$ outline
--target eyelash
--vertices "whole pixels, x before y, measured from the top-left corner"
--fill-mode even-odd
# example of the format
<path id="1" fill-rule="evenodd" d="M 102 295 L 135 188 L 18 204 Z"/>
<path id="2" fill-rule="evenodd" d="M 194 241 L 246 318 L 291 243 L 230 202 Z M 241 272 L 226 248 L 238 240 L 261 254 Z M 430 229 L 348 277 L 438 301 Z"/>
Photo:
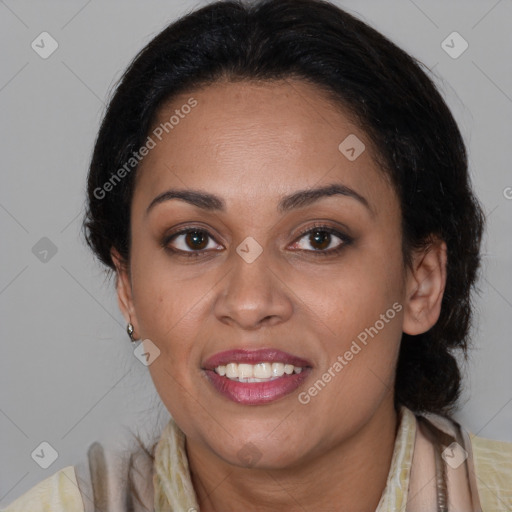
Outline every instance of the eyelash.
<path id="1" fill-rule="evenodd" d="M 294 244 L 306 235 L 315 231 L 321 231 L 335 236 L 341 240 L 338 246 L 333 249 L 323 250 L 314 250 L 296 249 L 299 251 L 311 253 L 320 256 L 330 256 L 340 253 L 345 247 L 353 242 L 353 238 L 329 226 L 321 224 L 315 224 L 300 232 L 293 242 Z M 162 247 L 167 251 L 173 254 L 177 254 L 186 257 L 199 257 L 207 252 L 205 249 L 197 250 L 184 251 L 170 247 L 169 243 L 179 236 L 191 232 L 197 232 L 205 234 L 211 240 L 215 241 L 214 237 L 205 229 L 192 226 L 187 226 L 182 229 L 165 237 L 161 243 Z"/>

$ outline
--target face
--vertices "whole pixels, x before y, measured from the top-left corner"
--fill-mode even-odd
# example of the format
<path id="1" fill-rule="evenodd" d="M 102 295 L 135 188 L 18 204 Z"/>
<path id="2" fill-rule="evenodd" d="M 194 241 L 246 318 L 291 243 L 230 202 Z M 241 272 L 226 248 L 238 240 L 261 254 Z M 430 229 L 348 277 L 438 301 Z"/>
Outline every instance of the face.
<path id="1" fill-rule="evenodd" d="M 148 368 L 161 399 L 190 442 L 227 463 L 273 468 L 284 467 L 316 457 L 348 439 L 384 410 L 392 408 L 395 365 L 413 279 L 403 265 L 400 208 L 396 194 L 375 161 L 367 135 L 314 87 L 298 80 L 269 83 L 218 83 L 178 97 L 162 108 L 150 135 L 155 143 L 139 167 L 131 210 L 131 257 L 129 273 L 121 272 L 118 287 L 121 307 L 134 324 L 137 337 L 150 340 L 161 352 Z M 167 130 L 157 129 L 174 114 L 176 118 Z"/>

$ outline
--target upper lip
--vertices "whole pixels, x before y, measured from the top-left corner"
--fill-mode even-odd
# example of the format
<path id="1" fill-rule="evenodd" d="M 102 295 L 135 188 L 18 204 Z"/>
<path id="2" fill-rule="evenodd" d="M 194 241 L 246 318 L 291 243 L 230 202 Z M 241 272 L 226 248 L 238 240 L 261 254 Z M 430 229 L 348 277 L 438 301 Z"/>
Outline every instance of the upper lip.
<path id="1" fill-rule="evenodd" d="M 240 363 L 255 364 L 263 362 L 280 362 L 293 365 L 297 367 L 311 367 L 311 363 L 304 359 L 278 349 L 269 348 L 267 349 L 258 349 L 254 350 L 246 349 L 239 349 L 229 350 L 217 353 L 207 359 L 203 365 L 203 369 L 208 370 L 212 370 L 219 366 L 226 365 L 229 363 Z"/>

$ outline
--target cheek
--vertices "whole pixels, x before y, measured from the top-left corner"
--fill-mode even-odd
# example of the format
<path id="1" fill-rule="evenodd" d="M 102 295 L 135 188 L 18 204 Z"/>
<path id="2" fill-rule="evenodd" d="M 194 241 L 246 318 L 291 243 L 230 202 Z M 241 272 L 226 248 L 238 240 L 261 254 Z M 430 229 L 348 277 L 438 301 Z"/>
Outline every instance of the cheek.
<path id="1" fill-rule="evenodd" d="M 375 243 L 373 247 L 349 248 L 336 265 L 328 265 L 296 269 L 286 279 L 290 287 L 311 314 L 320 318 L 327 331 L 331 332 L 334 338 L 338 336 L 344 339 L 356 335 L 362 330 L 373 325 L 395 302 L 402 303 L 404 294 L 403 273 L 400 251 L 397 246 L 388 247 Z"/>
<path id="2" fill-rule="evenodd" d="M 204 319 L 208 290 L 190 282 L 182 282 L 179 277 L 170 272 L 155 261 L 151 266 L 144 266 L 133 278 L 134 299 L 141 336 L 148 338 L 159 348 L 160 354 L 148 368 L 157 392 L 171 414 L 185 428 L 191 418 L 199 417 L 203 413 L 198 404 L 202 402 L 198 390 L 198 383 L 202 377 L 196 361 L 200 360 L 201 342 L 207 335 Z"/>
<path id="3" fill-rule="evenodd" d="M 306 273 L 297 273 L 293 287 L 306 304 L 305 313 L 309 318 L 308 323 L 314 327 L 326 356 L 321 362 L 321 373 L 329 370 L 336 375 L 328 394 L 336 401 L 339 396 L 351 397 L 350 400 L 371 400 L 393 384 L 396 360 L 402 333 L 403 297 L 404 291 L 400 244 L 385 246 L 381 240 L 373 246 L 347 253 L 340 264 L 313 276 Z"/>
<path id="4" fill-rule="evenodd" d="M 199 356 L 200 344 L 198 340 L 205 337 L 203 332 L 205 323 L 200 319 L 204 314 L 206 290 L 188 282 L 180 282 L 179 277 L 170 272 L 156 257 L 151 265 L 137 266 L 134 259 L 133 269 L 139 269 L 133 273 L 133 295 L 140 335 L 151 340 L 160 349 L 160 357 L 148 367 L 159 392 L 175 395 L 179 390 L 178 382 L 189 388 L 188 382 L 195 377 L 198 370 L 196 362 Z"/>
<path id="5" fill-rule="evenodd" d="M 173 331 L 182 327 L 194 319 L 200 309 L 201 301 L 208 289 L 207 278 L 195 279 L 189 271 L 183 272 L 180 267 L 172 264 L 168 255 L 164 250 L 156 246 L 154 241 L 146 239 L 132 248 L 132 279 L 134 304 L 137 312 L 137 318 L 142 333 L 148 337 L 154 336 L 158 339 L 172 335 Z"/>

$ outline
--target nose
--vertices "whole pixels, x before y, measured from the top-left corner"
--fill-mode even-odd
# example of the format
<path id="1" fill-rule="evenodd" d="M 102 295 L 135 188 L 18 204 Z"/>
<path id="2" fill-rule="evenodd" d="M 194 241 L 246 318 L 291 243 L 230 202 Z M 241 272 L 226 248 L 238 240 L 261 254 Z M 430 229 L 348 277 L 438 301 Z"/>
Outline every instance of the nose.
<path id="1" fill-rule="evenodd" d="M 264 251 L 255 261 L 248 263 L 235 252 L 231 257 L 231 270 L 223 281 L 214 305 L 214 312 L 218 320 L 225 324 L 238 327 L 245 330 L 256 330 L 264 326 L 274 326 L 286 321 L 292 316 L 293 306 L 284 279 L 278 275 L 277 267 L 271 269 Z"/>

